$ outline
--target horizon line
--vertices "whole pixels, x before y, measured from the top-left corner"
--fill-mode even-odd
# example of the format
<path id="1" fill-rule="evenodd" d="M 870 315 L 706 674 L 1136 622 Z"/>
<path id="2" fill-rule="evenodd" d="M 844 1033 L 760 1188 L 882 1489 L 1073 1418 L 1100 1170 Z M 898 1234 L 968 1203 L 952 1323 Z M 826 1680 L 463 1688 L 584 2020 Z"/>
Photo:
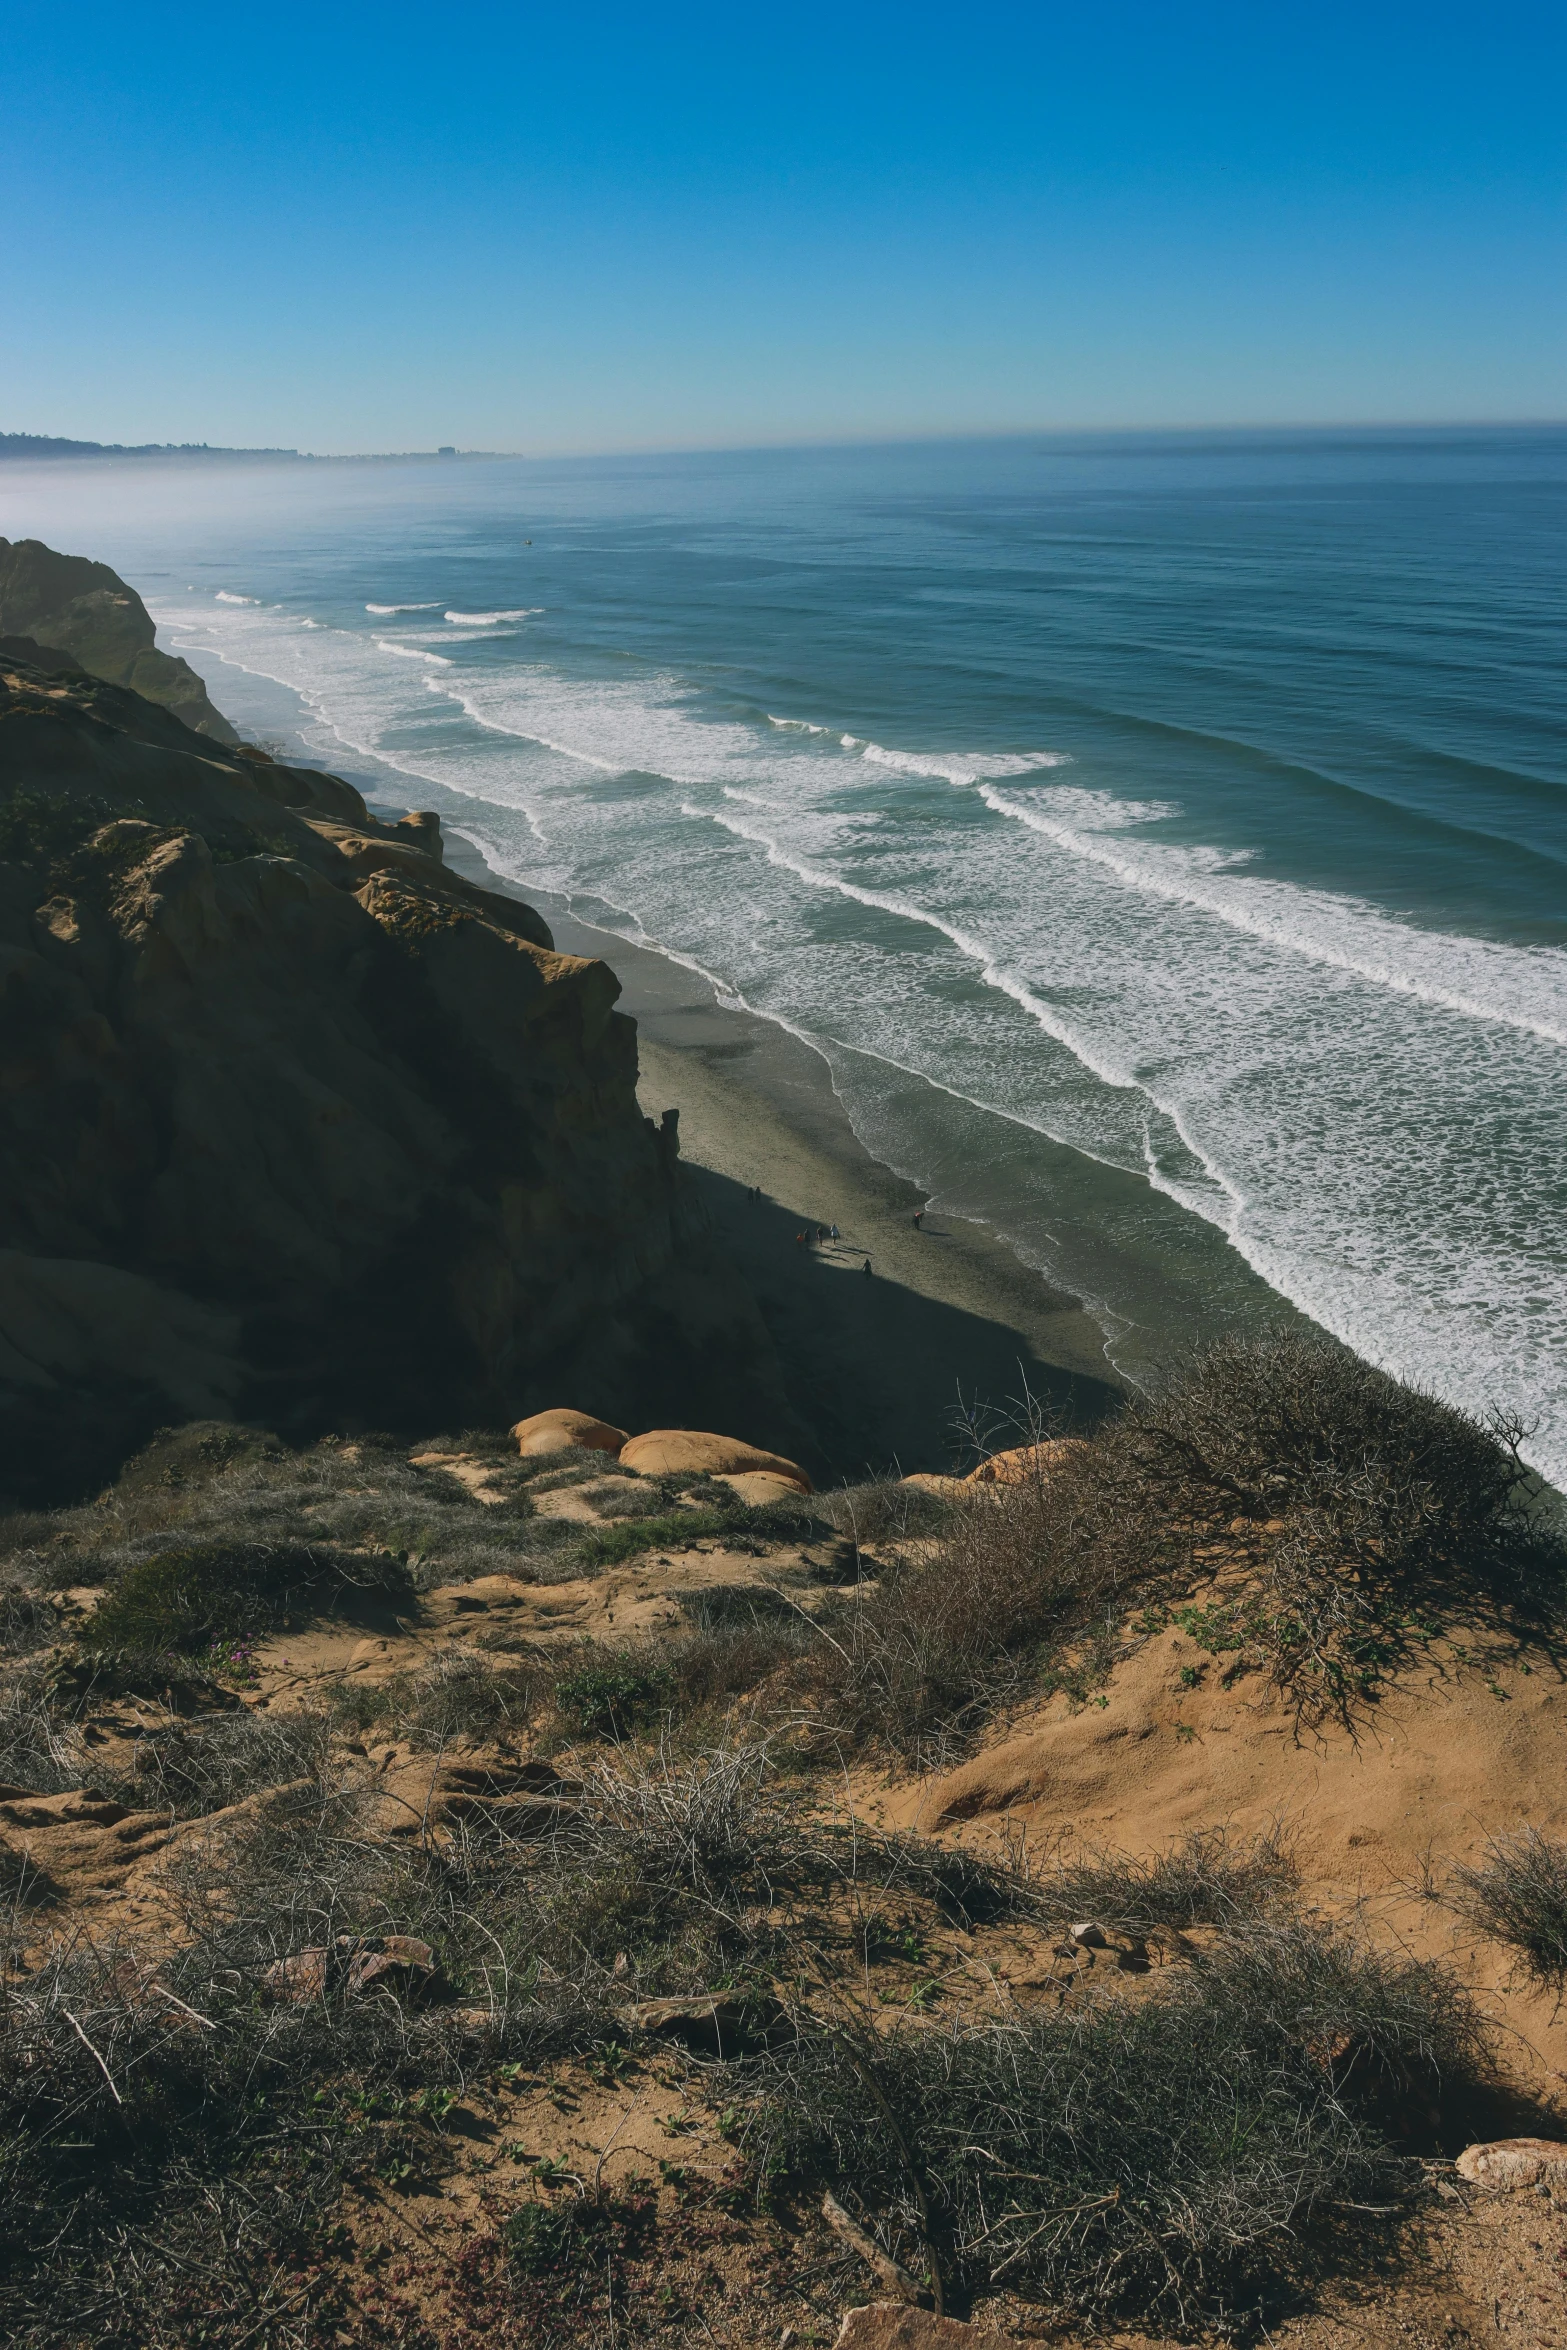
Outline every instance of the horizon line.
<path id="1" fill-rule="evenodd" d="M 1393 435 L 1420 432 L 1523 432 L 1567 429 L 1567 415 L 1512 418 L 1469 417 L 1298 419 L 1148 423 L 1056 423 L 857 433 L 830 433 L 709 441 L 634 441 L 540 449 L 480 449 L 448 444 L 424 450 L 305 450 L 282 446 L 196 443 L 79 443 L 76 449 L 34 452 L 16 447 L 16 442 L 77 439 L 67 434 L 0 433 L 0 465 L 95 463 L 107 459 L 172 462 L 263 461 L 271 465 L 506 461 L 534 463 L 640 456 L 694 456 L 839 449 L 915 447 L 966 442 L 1069 438 L 1125 439 L 1130 437 L 1264 434 L 1327 435 L 1357 432 Z"/>

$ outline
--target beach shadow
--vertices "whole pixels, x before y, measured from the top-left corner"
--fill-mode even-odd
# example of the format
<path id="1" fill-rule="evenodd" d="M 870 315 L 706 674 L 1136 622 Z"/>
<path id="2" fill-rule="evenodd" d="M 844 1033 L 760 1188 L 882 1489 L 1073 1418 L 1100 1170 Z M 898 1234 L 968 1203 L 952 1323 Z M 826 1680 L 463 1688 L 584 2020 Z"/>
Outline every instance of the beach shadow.
<path id="1" fill-rule="evenodd" d="M 953 1464 L 953 1421 L 959 1391 L 1002 1409 L 1026 1387 L 1065 1430 L 1092 1428 L 1120 1399 L 1112 1384 L 1045 1360 L 1023 1329 L 925 1294 L 877 1268 L 877 1249 L 888 1237 L 885 1229 L 807 1245 L 796 1238 L 805 1225 L 800 1213 L 767 1198 L 754 1202 L 745 1187 L 704 1168 L 690 1168 L 724 1242 L 754 1292 L 778 1351 L 791 1406 L 815 1438 L 819 1458 L 805 1464 L 821 1482 L 861 1478 L 871 1469 L 948 1470 Z M 898 1236 L 951 1239 L 949 1231 Z M 1036 1278 L 1019 1264 L 1019 1283 Z M 870 1279 L 862 1274 L 867 1254 L 874 1268 Z"/>

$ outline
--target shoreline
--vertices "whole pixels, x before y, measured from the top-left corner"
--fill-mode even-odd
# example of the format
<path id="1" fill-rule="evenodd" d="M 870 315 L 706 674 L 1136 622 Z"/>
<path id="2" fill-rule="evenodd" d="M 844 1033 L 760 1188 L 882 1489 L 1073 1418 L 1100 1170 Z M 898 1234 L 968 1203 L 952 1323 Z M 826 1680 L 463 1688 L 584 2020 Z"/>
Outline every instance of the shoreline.
<path id="1" fill-rule="evenodd" d="M 790 1400 L 837 1477 L 862 1477 L 868 1468 L 949 1471 L 962 1451 L 953 1425 L 961 1395 L 1009 1423 L 1028 1393 L 1063 1427 L 1093 1424 L 1125 1389 L 1107 1357 L 1107 1333 L 1080 1300 L 1031 1269 L 987 1227 L 943 1212 L 918 1229 L 912 1219 L 928 1195 L 874 1157 L 857 1137 L 821 1054 L 775 1022 L 721 1003 L 711 983 L 679 962 L 573 917 L 546 891 L 530 891 L 496 870 L 469 838 L 447 834 L 447 864 L 490 890 L 538 905 L 562 951 L 607 960 L 622 984 L 619 1007 L 638 1022 L 640 1101 L 651 1118 L 678 1107 L 682 1161 L 693 1173 L 716 1233 L 753 1291 L 777 1348 Z M 807 1246 L 796 1235 L 836 1224 L 841 1239 Z"/>

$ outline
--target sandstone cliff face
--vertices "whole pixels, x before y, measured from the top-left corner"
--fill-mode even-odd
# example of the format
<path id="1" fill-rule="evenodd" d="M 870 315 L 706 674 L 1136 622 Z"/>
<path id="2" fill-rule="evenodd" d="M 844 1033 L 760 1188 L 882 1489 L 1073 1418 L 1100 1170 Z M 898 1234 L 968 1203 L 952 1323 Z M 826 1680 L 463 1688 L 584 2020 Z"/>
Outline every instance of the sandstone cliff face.
<path id="1" fill-rule="evenodd" d="M 349 785 L 211 744 L 136 696 L 85 677 L 34 649 L 33 660 L 0 657 L 0 1395 L 1 1489 L 42 1489 L 73 1460 L 83 1474 L 154 1422 L 209 1411 L 265 1416 L 272 1424 L 462 1425 L 571 1399 L 624 1424 L 721 1417 L 788 1443 L 769 1340 L 739 1281 L 711 1252 L 668 1125 L 657 1131 L 637 1110 L 635 1025 L 614 1010 L 619 984 L 605 964 L 556 954 L 540 917 L 445 870 L 433 817 L 378 824 Z"/>
<path id="2" fill-rule="evenodd" d="M 12 543 L 0 537 L 0 636 L 27 636 L 43 646 L 72 655 L 92 676 L 130 688 L 146 699 L 176 712 L 191 728 L 231 746 L 239 739 L 210 701 L 203 681 L 184 660 L 155 647 L 155 627 L 140 597 L 106 564 L 58 553 L 35 539 Z"/>

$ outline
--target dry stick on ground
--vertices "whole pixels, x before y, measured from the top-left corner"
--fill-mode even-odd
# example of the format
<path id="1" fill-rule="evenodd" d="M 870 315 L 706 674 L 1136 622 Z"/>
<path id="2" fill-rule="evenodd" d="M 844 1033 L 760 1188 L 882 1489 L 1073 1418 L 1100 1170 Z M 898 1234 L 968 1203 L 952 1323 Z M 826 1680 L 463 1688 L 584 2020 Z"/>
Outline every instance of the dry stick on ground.
<path id="1" fill-rule="evenodd" d="M 912 2185 L 918 2209 L 923 2242 L 930 2266 L 934 2312 L 939 2317 L 945 2315 L 945 2299 L 941 2268 L 932 2225 L 930 2208 L 922 2168 L 916 2158 L 870 2063 L 842 2030 L 830 2028 L 831 2035 L 872 2097 L 886 2121 Z"/>
<path id="2" fill-rule="evenodd" d="M 592 2192 L 596 2197 L 600 2185 L 604 2163 L 620 2134 L 642 2103 L 642 2099 L 638 2096 L 623 2115 L 598 2155 L 593 2176 Z"/>
<path id="3" fill-rule="evenodd" d="M 855 2222 L 829 2189 L 824 2194 L 821 2209 L 826 2222 L 861 2258 L 893 2298 L 910 2306 L 918 2306 L 922 2292 L 915 2279 Z"/>
<path id="4" fill-rule="evenodd" d="M 123 2100 L 116 2086 L 107 2063 L 92 2042 L 75 2015 L 68 2009 L 62 2009 L 66 2019 L 99 2068 L 117 2105 L 123 2105 Z"/>

